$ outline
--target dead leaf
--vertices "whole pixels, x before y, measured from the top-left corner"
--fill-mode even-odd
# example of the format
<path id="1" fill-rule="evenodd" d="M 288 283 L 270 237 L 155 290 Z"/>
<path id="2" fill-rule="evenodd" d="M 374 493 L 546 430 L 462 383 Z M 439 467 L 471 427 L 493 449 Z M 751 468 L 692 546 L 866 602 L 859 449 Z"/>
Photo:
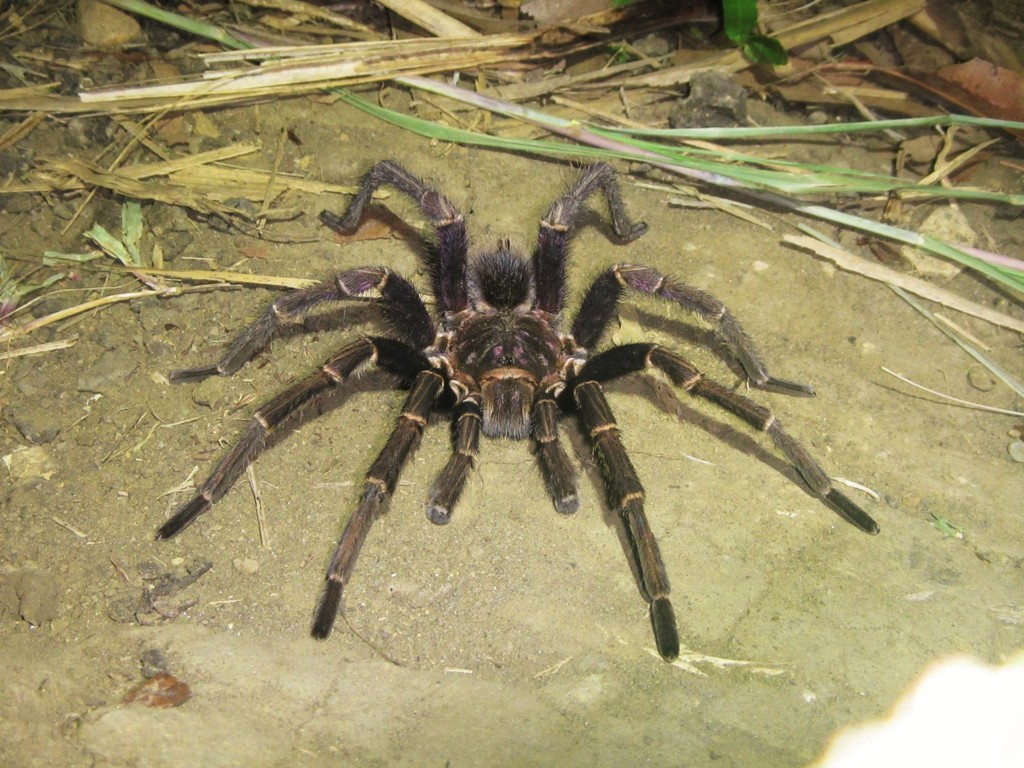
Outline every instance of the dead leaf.
<path id="1" fill-rule="evenodd" d="M 151 708 L 169 708 L 179 706 L 191 698 L 192 692 L 187 684 L 168 673 L 161 672 L 135 686 L 124 698 L 124 703 L 138 703 Z"/>
<path id="2" fill-rule="evenodd" d="M 414 240 L 422 236 L 414 228 L 387 209 L 374 207 L 370 215 L 365 217 L 355 231 L 342 233 L 332 229 L 333 240 L 340 244 L 373 240 L 389 239 L 395 237 Z"/>
<path id="3" fill-rule="evenodd" d="M 955 85 L 981 102 L 990 106 L 990 110 L 984 111 L 987 116 L 1016 121 L 1024 121 L 1024 78 L 1019 74 L 979 58 L 975 58 L 967 62 L 944 67 L 937 72 L 939 78 Z"/>

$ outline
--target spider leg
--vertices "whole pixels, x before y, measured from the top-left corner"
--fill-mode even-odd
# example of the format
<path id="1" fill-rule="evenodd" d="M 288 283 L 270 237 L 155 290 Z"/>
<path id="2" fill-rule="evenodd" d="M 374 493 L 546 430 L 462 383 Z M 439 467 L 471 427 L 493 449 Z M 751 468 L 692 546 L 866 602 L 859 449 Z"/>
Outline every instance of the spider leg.
<path id="1" fill-rule="evenodd" d="M 395 428 L 384 447 L 366 474 L 363 493 L 357 508 L 346 524 L 326 574 L 326 584 L 317 606 L 311 634 L 322 640 L 330 634 L 339 610 L 344 588 L 349 580 L 359 553 L 373 522 L 384 510 L 394 490 L 401 470 L 417 444 L 427 422 L 429 414 L 442 390 L 445 378 L 435 370 L 422 370 L 416 377 Z"/>
<path id="2" fill-rule="evenodd" d="M 573 336 L 580 345 L 590 348 L 596 344 L 616 311 L 620 298 L 627 289 L 640 293 L 659 297 L 676 304 L 714 325 L 736 355 L 750 381 L 758 388 L 779 393 L 798 396 L 813 396 L 813 387 L 770 376 L 752 341 L 736 319 L 719 300 L 710 294 L 643 265 L 619 264 L 608 269 L 597 278 L 585 296 L 572 327 Z"/>
<path id="3" fill-rule="evenodd" d="M 756 430 L 766 433 L 778 448 L 793 464 L 809 488 L 831 509 L 844 519 L 866 533 L 876 534 L 880 531 L 877 523 L 856 504 L 833 486 L 828 476 L 806 449 L 786 432 L 771 410 L 732 390 L 706 377 L 687 360 L 678 354 L 654 344 L 628 344 L 612 348 L 592 358 L 580 371 L 579 379 L 583 381 L 604 381 L 653 367 L 664 372 L 675 385 L 692 395 L 703 398 L 734 414 Z"/>
<path id="4" fill-rule="evenodd" d="M 365 208 L 378 188 L 383 185 L 393 186 L 415 201 L 420 209 L 430 220 L 438 235 L 438 263 L 434 265 L 435 295 L 441 312 L 460 311 L 467 307 L 466 273 L 468 240 L 463 216 L 447 197 L 393 161 L 385 160 L 376 163 L 363 178 L 359 189 L 343 216 L 326 211 L 321 212 L 320 219 L 323 224 L 338 232 L 347 232 L 356 228 Z"/>
<path id="5" fill-rule="evenodd" d="M 348 380 L 355 371 L 368 362 L 374 361 L 378 366 L 410 378 L 418 371 L 429 367 L 429 362 L 418 352 L 400 342 L 385 338 L 366 338 L 348 345 L 333 356 L 314 374 L 298 382 L 256 411 L 250 424 L 237 442 L 220 461 L 193 498 L 183 505 L 158 530 L 157 539 L 168 539 L 178 534 L 216 503 L 231 487 L 244 470 L 264 450 L 268 439 L 281 425 L 307 405 L 318 401 L 331 391 Z"/>
<path id="6" fill-rule="evenodd" d="M 679 655 L 679 640 L 675 616 L 669 597 L 670 585 L 657 542 L 649 526 L 644 509 L 644 490 L 623 445 L 610 407 L 597 380 L 590 379 L 577 383 L 573 388 L 573 394 L 585 430 L 596 447 L 601 464 L 610 502 L 621 518 L 639 570 L 641 591 L 650 605 L 650 614 L 658 651 L 665 660 L 672 661 Z"/>
<path id="7" fill-rule="evenodd" d="M 482 413 L 479 392 L 469 392 L 460 399 L 453 413 L 453 450 L 452 455 L 431 489 L 427 506 L 427 517 L 436 524 L 446 524 L 450 521 L 453 508 L 462 492 L 469 473 L 479 452 L 479 439 L 482 421 Z"/>
<path id="8" fill-rule="evenodd" d="M 572 228 L 586 199 L 598 189 L 604 192 L 610 211 L 614 230 L 618 236 L 628 243 L 646 233 L 647 225 L 642 222 L 633 223 L 626 213 L 613 168 L 605 163 L 596 163 L 585 168 L 567 192 L 552 204 L 546 216 L 541 222 L 537 245 L 533 258 L 534 272 L 537 290 L 537 308 L 554 314 L 560 312 L 564 305 L 566 253 Z"/>
<path id="9" fill-rule="evenodd" d="M 536 396 L 533 407 L 532 422 L 533 437 L 536 443 L 536 455 L 547 486 L 557 511 L 564 514 L 570 514 L 576 512 L 579 506 L 578 486 L 576 472 L 559 439 L 557 422 L 559 410 L 553 395 L 548 392 L 542 391 Z"/>
<path id="10" fill-rule="evenodd" d="M 363 267 L 343 272 L 330 279 L 306 288 L 293 291 L 276 299 L 259 318 L 240 333 L 233 341 L 218 363 L 212 366 L 172 371 L 169 376 L 170 382 L 177 383 L 201 381 L 213 375 L 227 376 L 233 374 L 263 349 L 288 326 L 300 322 L 313 309 L 325 303 L 357 298 L 372 291 L 378 292 L 387 317 L 414 346 L 425 347 L 433 341 L 435 334 L 433 321 L 412 285 L 406 280 L 383 267 Z"/>

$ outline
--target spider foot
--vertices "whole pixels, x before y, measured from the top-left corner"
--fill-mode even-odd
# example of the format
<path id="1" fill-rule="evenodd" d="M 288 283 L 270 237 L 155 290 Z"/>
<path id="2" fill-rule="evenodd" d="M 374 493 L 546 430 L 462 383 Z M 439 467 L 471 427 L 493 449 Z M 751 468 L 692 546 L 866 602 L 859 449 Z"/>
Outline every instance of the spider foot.
<path id="1" fill-rule="evenodd" d="M 877 523 L 853 501 L 834 488 L 826 492 L 822 498 L 825 504 L 844 519 L 866 533 L 874 535 L 879 533 L 880 529 Z"/>
<path id="2" fill-rule="evenodd" d="M 172 383 L 181 383 L 200 382 L 212 376 L 221 375 L 220 369 L 216 366 L 187 369 L 179 369 L 171 371 L 168 376 L 168 380 Z"/>
<path id="3" fill-rule="evenodd" d="M 816 395 L 814 387 L 787 380 L 775 378 L 770 376 L 759 382 L 755 382 L 757 387 L 765 391 L 792 396 L 805 397 L 812 397 Z"/>
<path id="4" fill-rule="evenodd" d="M 658 651 L 662 658 L 669 662 L 673 661 L 678 657 L 680 648 L 676 619 L 670 600 L 666 596 L 652 599 L 650 606 L 650 614 Z"/>
<path id="5" fill-rule="evenodd" d="M 629 229 L 621 232 L 617 230 L 616 233 L 624 243 L 629 243 L 643 236 L 648 230 L 648 226 L 646 222 L 638 222 L 632 224 Z"/>
<path id="6" fill-rule="evenodd" d="M 361 214 L 361 208 L 355 212 L 355 216 L 348 215 L 344 216 L 340 216 L 330 211 L 324 210 L 319 214 L 319 219 L 322 224 L 333 231 L 342 234 L 351 233 L 358 223 L 359 214 Z"/>
<path id="7" fill-rule="evenodd" d="M 570 494 L 553 500 L 554 506 L 557 512 L 568 515 L 576 512 L 579 507 L 579 496 L 575 493 Z"/>
<path id="8" fill-rule="evenodd" d="M 452 514 L 451 508 L 447 508 L 432 501 L 427 505 L 426 511 L 427 517 L 432 523 L 439 525 L 445 525 L 450 522 Z"/>
<path id="9" fill-rule="evenodd" d="M 331 632 L 340 608 L 343 589 L 343 584 L 329 578 L 317 607 L 311 632 L 312 636 L 317 639 L 326 639 Z"/>
<path id="10" fill-rule="evenodd" d="M 157 540 L 166 540 L 175 536 L 187 527 L 201 514 L 211 507 L 210 500 L 201 494 L 196 496 L 181 508 L 158 529 L 156 536 Z"/>

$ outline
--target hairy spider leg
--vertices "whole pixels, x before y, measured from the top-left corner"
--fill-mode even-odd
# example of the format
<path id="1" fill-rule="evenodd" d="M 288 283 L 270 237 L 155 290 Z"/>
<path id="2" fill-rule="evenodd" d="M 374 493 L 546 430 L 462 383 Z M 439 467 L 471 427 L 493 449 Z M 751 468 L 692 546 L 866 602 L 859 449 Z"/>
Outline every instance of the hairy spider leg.
<path id="1" fill-rule="evenodd" d="M 627 216 L 614 171 L 607 163 L 597 163 L 587 167 L 565 194 L 553 203 L 541 223 L 533 263 L 537 297 L 536 308 L 556 315 L 564 307 L 566 255 L 572 229 L 586 199 L 597 190 L 603 191 L 608 203 L 615 233 L 627 243 L 643 235 L 648 230 L 644 222 L 633 223 Z"/>
<path id="2" fill-rule="evenodd" d="M 264 348 L 288 326 L 299 323 L 312 310 L 325 303 L 356 299 L 374 291 L 378 293 L 385 315 L 396 329 L 415 346 L 425 347 L 433 341 L 435 334 L 434 324 L 421 299 L 408 281 L 384 267 L 366 266 L 340 273 L 332 278 L 309 287 L 293 291 L 276 299 L 255 322 L 251 324 L 236 337 L 218 363 L 213 366 L 176 370 L 169 373 L 171 383 L 196 382 L 214 375 L 229 376 L 236 372 Z"/>
<path id="3" fill-rule="evenodd" d="M 157 539 L 167 539 L 177 535 L 221 498 L 231 487 L 248 465 L 254 461 L 265 448 L 269 437 L 285 422 L 306 406 L 321 400 L 330 392 L 347 381 L 361 366 L 371 362 L 408 380 L 430 365 L 423 354 L 399 341 L 381 337 L 361 339 L 348 345 L 326 361 L 319 371 L 295 384 L 256 411 L 248 427 L 237 442 L 220 461 L 192 499 L 180 507 L 157 532 Z"/>
<path id="4" fill-rule="evenodd" d="M 548 490 L 557 511 L 564 514 L 575 513 L 579 507 L 578 482 L 575 469 L 559 440 L 558 423 L 560 413 L 553 393 L 542 391 L 535 397 L 531 419 L 533 438 L 535 442 L 537 459 Z"/>
<path id="5" fill-rule="evenodd" d="M 466 278 L 467 274 L 468 239 L 463 215 L 443 194 L 393 161 L 378 161 L 363 178 L 359 189 L 343 217 L 328 211 L 322 211 L 319 218 L 323 224 L 338 232 L 349 232 L 357 227 L 364 209 L 377 189 L 383 185 L 393 186 L 411 198 L 429 219 L 437 234 L 436 261 L 431 265 L 435 298 L 441 313 L 460 311 L 468 307 Z"/>
<path id="6" fill-rule="evenodd" d="M 572 332 L 576 342 L 584 347 L 591 348 L 597 343 L 610 321 L 616 314 L 619 301 L 627 289 L 643 294 L 656 296 L 674 303 L 715 326 L 734 353 L 753 385 L 766 391 L 796 396 L 814 396 L 814 389 L 810 386 L 770 376 L 753 342 L 736 319 L 718 299 L 706 292 L 663 274 L 647 266 L 632 264 L 619 264 L 609 268 L 596 279 L 585 295 L 572 327 Z"/>
<path id="7" fill-rule="evenodd" d="M 585 379 L 575 384 L 572 391 L 585 431 L 595 446 L 599 457 L 610 503 L 621 518 L 639 573 L 641 591 L 650 606 L 650 615 L 659 654 L 667 661 L 673 661 L 679 654 L 679 640 L 675 615 L 669 597 L 670 585 L 655 536 L 649 525 L 644 509 L 644 489 L 622 442 L 613 414 L 599 383 L 593 379 Z"/>
<path id="8" fill-rule="evenodd" d="M 690 362 L 678 354 L 657 345 L 639 343 L 614 347 L 592 358 L 578 374 L 582 380 L 604 381 L 652 368 L 663 371 L 674 384 L 690 394 L 707 400 L 735 415 L 756 430 L 767 434 L 776 446 L 791 462 L 812 492 L 827 506 L 845 520 L 866 533 L 877 534 L 880 529 L 876 522 L 855 503 L 835 488 L 825 472 L 804 447 L 788 434 L 771 410 L 705 376 Z"/>
<path id="9" fill-rule="evenodd" d="M 386 444 L 366 474 L 363 493 L 357 508 L 346 524 L 327 572 L 325 586 L 316 610 L 311 633 L 316 638 L 323 639 L 329 636 L 339 611 L 344 589 L 349 580 L 359 553 L 373 522 L 384 510 L 393 492 L 402 468 L 417 445 L 427 423 L 429 415 L 445 384 L 445 379 L 438 371 L 423 370 L 417 374 L 396 425 Z"/>
<path id="10" fill-rule="evenodd" d="M 479 439 L 483 417 L 481 405 L 481 394 L 477 391 L 467 391 L 461 396 L 452 412 L 452 435 L 453 449 L 452 454 L 430 491 L 427 506 L 427 516 L 433 523 L 441 525 L 446 524 L 450 521 L 453 509 L 464 488 L 468 476 L 474 465 L 475 458 L 479 453 Z"/>

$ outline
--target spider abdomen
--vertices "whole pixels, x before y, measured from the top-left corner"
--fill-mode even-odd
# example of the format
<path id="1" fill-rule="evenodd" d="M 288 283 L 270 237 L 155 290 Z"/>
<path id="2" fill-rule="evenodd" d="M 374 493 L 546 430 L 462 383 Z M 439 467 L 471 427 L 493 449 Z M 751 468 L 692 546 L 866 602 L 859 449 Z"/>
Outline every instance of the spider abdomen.
<path id="1" fill-rule="evenodd" d="M 526 439 L 530 433 L 532 403 L 537 382 L 530 376 L 528 372 L 518 368 L 496 368 L 486 374 L 481 383 L 483 422 L 482 427 L 484 434 L 493 437 L 508 437 L 514 439 Z"/>

